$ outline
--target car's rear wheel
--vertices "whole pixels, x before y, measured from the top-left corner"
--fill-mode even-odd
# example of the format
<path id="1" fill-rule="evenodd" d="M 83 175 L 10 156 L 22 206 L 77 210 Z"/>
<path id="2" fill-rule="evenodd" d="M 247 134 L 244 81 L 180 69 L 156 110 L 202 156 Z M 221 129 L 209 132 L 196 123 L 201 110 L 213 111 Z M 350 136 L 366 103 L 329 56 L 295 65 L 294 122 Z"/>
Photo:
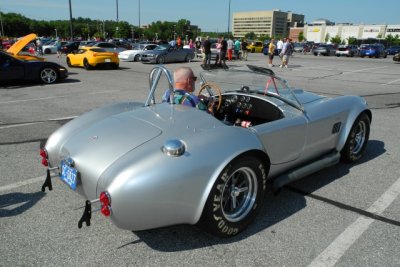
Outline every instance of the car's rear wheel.
<path id="1" fill-rule="evenodd" d="M 367 144 L 369 139 L 370 127 L 370 119 L 366 113 L 362 113 L 355 121 L 351 129 L 345 145 L 341 152 L 341 157 L 342 161 L 347 162 L 354 162 L 360 159 L 363 155 Z"/>
<path id="2" fill-rule="evenodd" d="M 158 56 L 156 60 L 157 64 L 164 64 L 165 62 L 165 57 L 161 55 L 159 56 Z"/>
<path id="3" fill-rule="evenodd" d="M 44 50 L 44 54 L 50 54 L 51 52 L 52 51 L 48 48 Z"/>
<path id="4" fill-rule="evenodd" d="M 56 70 L 54 68 L 50 67 L 44 67 L 40 72 L 40 79 L 43 83 L 50 84 L 54 83 L 56 82 L 58 78 L 58 74 Z"/>
<path id="5" fill-rule="evenodd" d="M 113 70 L 114 69 L 118 69 L 119 68 L 119 64 L 116 63 L 112 65 Z"/>
<path id="6" fill-rule="evenodd" d="M 247 227 L 254 219 L 261 207 L 264 196 L 267 177 L 267 173 L 263 164 L 258 158 L 248 155 L 237 158 L 225 167 L 215 182 L 204 207 L 202 215 L 198 224 L 204 230 L 214 235 L 221 237 L 230 237 L 239 233 Z"/>
<path id="7" fill-rule="evenodd" d="M 83 62 L 83 65 L 86 70 L 91 70 L 92 68 L 92 67 L 89 63 L 87 59 L 85 58 Z"/>
<path id="8" fill-rule="evenodd" d="M 69 57 L 67 57 L 66 60 L 67 65 L 70 67 L 72 67 L 72 65 Z"/>

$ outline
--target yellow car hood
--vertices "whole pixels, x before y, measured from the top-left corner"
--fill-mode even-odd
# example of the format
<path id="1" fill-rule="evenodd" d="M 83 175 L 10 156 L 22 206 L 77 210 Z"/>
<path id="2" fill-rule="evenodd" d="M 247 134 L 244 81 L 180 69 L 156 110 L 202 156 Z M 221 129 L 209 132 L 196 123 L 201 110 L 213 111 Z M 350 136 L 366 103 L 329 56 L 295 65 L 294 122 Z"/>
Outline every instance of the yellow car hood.
<path id="1" fill-rule="evenodd" d="M 7 51 L 9 53 L 13 55 L 17 55 L 27 44 L 35 39 L 36 39 L 37 35 L 33 33 L 28 35 L 27 35 L 20 39 L 11 46 Z"/>

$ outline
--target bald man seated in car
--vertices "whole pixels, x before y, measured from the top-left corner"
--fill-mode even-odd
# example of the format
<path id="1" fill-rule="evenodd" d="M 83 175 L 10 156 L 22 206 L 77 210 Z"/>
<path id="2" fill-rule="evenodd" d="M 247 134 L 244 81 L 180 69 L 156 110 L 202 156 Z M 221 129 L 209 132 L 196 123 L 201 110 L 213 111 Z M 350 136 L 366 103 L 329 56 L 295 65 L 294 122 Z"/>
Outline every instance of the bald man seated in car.
<path id="1" fill-rule="evenodd" d="M 188 67 L 178 67 L 174 72 L 174 104 L 181 104 L 197 108 L 202 110 L 206 110 L 207 106 L 202 102 L 201 102 L 197 96 L 192 93 L 195 91 L 195 84 L 197 77 L 193 73 L 192 69 Z M 168 89 L 164 94 L 163 98 L 163 102 L 170 102 L 170 92 Z"/>

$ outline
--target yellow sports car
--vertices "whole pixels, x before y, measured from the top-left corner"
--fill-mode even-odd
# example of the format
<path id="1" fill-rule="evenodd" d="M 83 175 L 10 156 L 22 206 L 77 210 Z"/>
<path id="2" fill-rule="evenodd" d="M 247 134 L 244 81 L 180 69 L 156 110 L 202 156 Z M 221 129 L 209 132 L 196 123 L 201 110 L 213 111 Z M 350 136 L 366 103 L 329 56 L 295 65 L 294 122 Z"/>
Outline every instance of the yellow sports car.
<path id="1" fill-rule="evenodd" d="M 32 33 L 23 37 L 13 44 L 6 52 L 14 57 L 15 57 L 21 60 L 36 61 L 43 61 L 46 59 L 29 54 L 20 54 L 21 51 L 31 42 L 37 38 L 36 34 Z"/>
<path id="2" fill-rule="evenodd" d="M 119 66 L 119 61 L 118 54 L 113 52 L 106 52 L 103 48 L 89 47 L 84 47 L 73 53 L 67 54 L 66 62 L 69 67 L 77 66 L 80 67 L 84 67 L 87 71 L 95 67 L 102 66 L 109 66 L 114 69 L 117 69 Z"/>
<path id="3" fill-rule="evenodd" d="M 250 51 L 252 53 L 258 53 L 262 52 L 263 48 L 263 43 L 260 41 L 254 41 L 249 45 L 247 47 L 248 51 Z"/>

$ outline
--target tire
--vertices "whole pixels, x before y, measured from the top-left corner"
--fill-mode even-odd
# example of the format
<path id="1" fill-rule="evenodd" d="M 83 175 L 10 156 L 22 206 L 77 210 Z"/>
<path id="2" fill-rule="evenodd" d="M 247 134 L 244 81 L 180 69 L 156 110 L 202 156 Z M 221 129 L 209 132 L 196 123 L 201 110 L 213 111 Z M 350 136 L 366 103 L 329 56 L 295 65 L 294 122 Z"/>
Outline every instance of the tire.
<path id="1" fill-rule="evenodd" d="M 68 67 L 72 67 L 72 65 L 69 57 L 66 58 L 66 62 L 68 66 Z"/>
<path id="2" fill-rule="evenodd" d="M 92 67 L 89 63 L 87 59 L 85 58 L 83 62 L 83 65 L 86 70 L 91 70 L 92 68 Z"/>
<path id="3" fill-rule="evenodd" d="M 52 67 L 44 67 L 40 72 L 39 79 L 40 77 L 41 82 L 45 83 L 46 84 L 50 84 L 55 83 L 58 79 L 58 74 L 56 70 Z"/>
<path id="4" fill-rule="evenodd" d="M 234 160 L 225 167 L 215 182 L 211 190 L 198 223 L 199 227 L 213 235 L 225 238 L 236 235 L 246 228 L 254 219 L 261 207 L 264 196 L 267 179 L 267 173 L 263 164 L 258 158 L 247 155 L 238 158 Z"/>
<path id="5" fill-rule="evenodd" d="M 165 62 L 165 57 L 163 56 L 158 56 L 156 60 L 157 64 L 164 64 Z"/>
<path id="6" fill-rule="evenodd" d="M 51 54 L 51 51 L 48 47 L 46 50 L 45 48 L 44 54 Z"/>
<path id="7" fill-rule="evenodd" d="M 119 68 L 119 64 L 116 63 L 112 65 L 112 69 L 118 69 Z"/>
<path id="8" fill-rule="evenodd" d="M 133 61 L 135 62 L 139 61 L 139 57 L 141 57 L 139 55 L 135 55 Z"/>
<path id="9" fill-rule="evenodd" d="M 362 113 L 355 121 L 350 131 L 346 142 L 344 147 L 341 152 L 341 160 L 349 163 L 354 162 L 360 159 L 363 155 L 367 144 L 369 139 L 370 129 L 370 119 L 366 113 Z"/>
<path id="10" fill-rule="evenodd" d="M 191 59 L 190 55 L 186 55 L 185 58 L 185 62 L 190 62 L 191 60 Z"/>

